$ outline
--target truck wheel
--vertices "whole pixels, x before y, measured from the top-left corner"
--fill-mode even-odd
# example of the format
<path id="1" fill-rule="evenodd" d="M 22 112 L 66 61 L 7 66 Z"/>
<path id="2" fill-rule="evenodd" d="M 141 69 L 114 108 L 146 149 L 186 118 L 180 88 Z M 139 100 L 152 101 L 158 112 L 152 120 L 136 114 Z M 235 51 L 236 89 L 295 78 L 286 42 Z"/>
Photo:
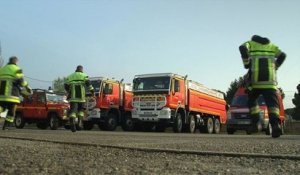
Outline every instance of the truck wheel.
<path id="1" fill-rule="evenodd" d="M 213 133 L 214 125 L 213 119 L 210 117 L 208 117 L 205 121 L 205 132 L 210 134 Z"/>
<path id="2" fill-rule="evenodd" d="M 190 115 L 189 118 L 189 128 L 188 129 L 190 130 L 187 130 L 191 133 L 195 133 L 196 127 L 196 121 L 194 115 Z"/>
<path id="3" fill-rule="evenodd" d="M 48 122 L 42 121 L 44 122 L 37 122 L 36 124 L 37 128 L 42 129 L 47 129 L 48 125 Z"/>
<path id="4" fill-rule="evenodd" d="M 227 128 L 227 134 L 230 134 L 231 135 L 235 133 L 237 131 L 235 129 L 231 128 Z"/>
<path id="5" fill-rule="evenodd" d="M 25 126 L 25 122 L 26 123 L 24 118 L 23 118 L 21 113 L 17 113 L 15 118 L 15 122 L 14 120 L 16 128 L 21 129 Z"/>
<path id="6" fill-rule="evenodd" d="M 57 129 L 59 125 L 59 121 L 58 117 L 54 114 L 51 114 L 50 117 L 49 126 L 50 124 L 50 129 L 52 130 L 56 130 Z"/>
<path id="7" fill-rule="evenodd" d="M 182 118 L 180 113 L 178 112 L 176 115 L 175 120 L 173 124 L 173 131 L 176 133 L 180 133 L 182 130 L 182 126 L 183 126 L 182 122 Z"/>
<path id="8" fill-rule="evenodd" d="M 220 122 L 218 118 L 215 118 L 214 122 L 213 133 L 217 134 L 220 133 L 220 129 L 221 125 Z"/>
<path id="9" fill-rule="evenodd" d="M 134 122 L 132 118 L 129 116 L 125 116 L 125 119 L 122 124 L 122 129 L 125 131 L 133 131 L 135 126 L 134 127 Z"/>
<path id="10" fill-rule="evenodd" d="M 83 129 L 85 130 L 89 130 L 93 129 L 94 123 L 91 121 L 83 121 Z"/>
<path id="11" fill-rule="evenodd" d="M 109 113 L 106 119 L 105 120 L 105 126 L 106 130 L 110 131 L 114 131 L 116 128 L 118 123 L 117 122 L 117 116 L 113 113 Z"/>

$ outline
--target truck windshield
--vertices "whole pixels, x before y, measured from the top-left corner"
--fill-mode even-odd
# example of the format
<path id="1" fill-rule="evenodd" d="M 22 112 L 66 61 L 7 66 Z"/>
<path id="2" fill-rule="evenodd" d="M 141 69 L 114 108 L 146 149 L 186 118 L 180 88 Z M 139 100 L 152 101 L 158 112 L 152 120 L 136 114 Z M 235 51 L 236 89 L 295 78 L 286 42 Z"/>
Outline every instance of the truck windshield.
<path id="1" fill-rule="evenodd" d="M 62 102 L 66 102 L 66 96 L 62 95 L 59 95 L 50 93 L 46 93 L 47 102 L 58 102 L 58 103 Z"/>
<path id="2" fill-rule="evenodd" d="M 248 105 L 248 96 L 246 95 L 242 95 L 240 96 L 235 96 L 232 101 L 231 106 L 236 106 L 247 107 Z M 258 104 L 259 106 L 266 105 L 264 100 L 263 96 L 260 96 L 258 99 Z"/>
<path id="3" fill-rule="evenodd" d="M 170 87 L 170 77 L 148 77 L 144 78 L 135 78 L 133 81 L 133 90 L 136 91 L 169 91 Z"/>
<path id="4" fill-rule="evenodd" d="M 99 93 L 100 90 L 101 80 L 94 80 L 90 81 L 90 82 L 94 89 L 95 93 Z"/>

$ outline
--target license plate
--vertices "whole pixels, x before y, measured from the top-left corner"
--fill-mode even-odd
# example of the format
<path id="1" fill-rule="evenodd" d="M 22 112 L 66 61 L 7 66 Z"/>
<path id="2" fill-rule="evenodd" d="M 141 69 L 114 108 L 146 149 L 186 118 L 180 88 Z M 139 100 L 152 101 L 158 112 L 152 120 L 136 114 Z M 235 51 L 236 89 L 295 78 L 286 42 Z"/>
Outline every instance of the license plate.
<path id="1" fill-rule="evenodd" d="M 245 125 L 250 124 L 250 121 L 238 121 L 237 124 Z"/>

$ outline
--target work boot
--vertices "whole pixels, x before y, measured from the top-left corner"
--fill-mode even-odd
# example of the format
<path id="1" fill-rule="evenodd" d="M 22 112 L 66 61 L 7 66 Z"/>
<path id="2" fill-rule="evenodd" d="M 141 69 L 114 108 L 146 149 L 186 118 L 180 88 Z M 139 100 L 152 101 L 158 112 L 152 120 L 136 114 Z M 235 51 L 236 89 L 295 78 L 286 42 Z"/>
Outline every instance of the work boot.
<path id="1" fill-rule="evenodd" d="M 76 132 L 76 129 L 75 118 L 71 117 L 70 120 L 70 128 L 72 132 Z"/>
<path id="2" fill-rule="evenodd" d="M 258 131 L 258 127 L 257 126 L 259 119 L 259 117 L 257 116 L 253 116 L 251 120 L 251 122 L 250 129 L 251 133 L 257 133 Z"/>
<path id="3" fill-rule="evenodd" d="M 281 125 L 280 127 L 279 123 L 275 123 L 271 125 L 272 127 L 272 137 L 275 138 L 276 138 L 280 137 L 281 133 Z"/>
<path id="4" fill-rule="evenodd" d="M 2 130 L 8 130 L 10 128 L 11 124 L 11 122 L 7 121 L 5 121 L 3 125 Z"/>
<path id="5" fill-rule="evenodd" d="M 78 131 L 82 130 L 83 126 L 83 122 L 82 119 L 78 118 L 78 125 L 77 130 L 80 130 Z"/>

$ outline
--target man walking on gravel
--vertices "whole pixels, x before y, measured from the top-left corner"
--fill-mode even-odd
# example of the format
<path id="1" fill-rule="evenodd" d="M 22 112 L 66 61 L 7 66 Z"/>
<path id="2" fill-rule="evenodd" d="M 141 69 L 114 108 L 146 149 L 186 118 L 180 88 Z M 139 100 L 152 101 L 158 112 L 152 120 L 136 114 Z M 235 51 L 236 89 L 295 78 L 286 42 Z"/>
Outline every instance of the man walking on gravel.
<path id="1" fill-rule="evenodd" d="M 6 118 L 4 124 L 2 128 L 4 130 L 11 126 L 14 121 L 16 108 L 18 103 L 20 103 L 20 88 L 23 87 L 27 90 L 28 93 L 31 93 L 31 89 L 29 87 L 27 82 L 23 80 L 24 76 L 24 75 L 21 68 L 17 66 L 18 61 L 17 57 L 14 56 L 9 58 L 9 60 L 8 64 L 1 68 L 0 69 L 0 112 L 2 112 L 6 110 L 8 110 Z"/>
<path id="2" fill-rule="evenodd" d="M 68 94 L 68 100 L 70 103 L 70 107 L 69 116 L 71 131 L 74 132 L 76 131 L 76 126 L 75 122 L 77 117 L 78 119 L 78 124 L 80 128 L 82 124 L 82 120 L 84 116 L 83 104 L 85 103 L 86 90 L 86 86 L 91 93 L 93 97 L 94 95 L 94 89 L 92 85 L 91 85 L 87 75 L 83 72 L 83 66 L 79 65 L 77 67 L 75 72 L 68 76 L 64 86 Z"/>
<path id="3" fill-rule="evenodd" d="M 279 68 L 286 58 L 286 54 L 280 50 L 277 46 L 271 43 L 269 39 L 256 35 L 254 35 L 251 40 L 246 42 L 239 47 L 239 48 L 245 69 L 249 69 L 249 85 L 247 86 L 247 90 L 249 99 L 248 104 L 250 110 L 250 114 L 252 118 L 251 130 L 253 132 L 257 131 L 257 123 L 259 120 L 260 109 L 256 101 L 261 94 L 264 98 L 268 108 L 269 117 L 269 121 L 272 127 L 272 137 L 275 138 L 280 137 L 281 133 L 281 129 L 279 117 L 279 104 L 278 99 L 276 94 L 277 88 L 276 70 Z"/>

